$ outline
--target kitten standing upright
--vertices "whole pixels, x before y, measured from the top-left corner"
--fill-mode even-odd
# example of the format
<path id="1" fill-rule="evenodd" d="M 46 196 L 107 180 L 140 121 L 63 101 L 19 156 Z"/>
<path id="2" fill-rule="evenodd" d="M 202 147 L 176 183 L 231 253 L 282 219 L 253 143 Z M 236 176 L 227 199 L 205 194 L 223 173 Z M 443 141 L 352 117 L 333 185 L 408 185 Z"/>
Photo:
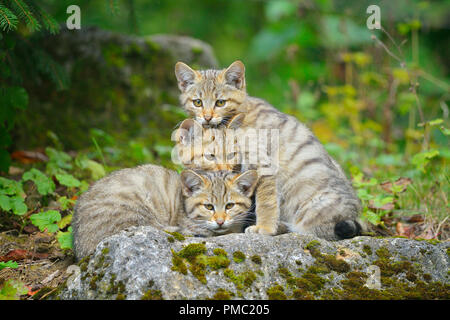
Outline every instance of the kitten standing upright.
<path id="1" fill-rule="evenodd" d="M 311 234 L 330 240 L 334 240 L 353 237 L 361 231 L 362 224 L 359 218 L 361 204 L 344 172 L 309 129 L 295 118 L 279 111 L 264 100 L 248 96 L 245 89 L 245 68 L 241 61 L 236 61 L 225 70 L 208 70 L 196 71 L 180 61 L 175 68 L 175 72 L 181 92 L 180 99 L 183 108 L 200 123 L 205 127 L 220 127 L 236 114 L 245 113 L 241 126 L 244 129 L 278 129 L 279 145 L 278 155 L 279 167 L 276 174 L 261 177 L 255 193 L 256 197 L 256 226 L 249 227 L 246 231 L 273 235 L 277 232 L 279 221 L 290 230 L 302 234 Z"/>

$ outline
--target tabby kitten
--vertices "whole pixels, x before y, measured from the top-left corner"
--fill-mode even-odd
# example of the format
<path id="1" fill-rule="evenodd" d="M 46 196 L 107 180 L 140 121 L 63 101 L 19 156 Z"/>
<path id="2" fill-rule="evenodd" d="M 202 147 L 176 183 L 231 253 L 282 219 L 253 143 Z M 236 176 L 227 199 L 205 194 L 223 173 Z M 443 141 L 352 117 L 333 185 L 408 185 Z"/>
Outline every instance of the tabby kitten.
<path id="1" fill-rule="evenodd" d="M 177 130 L 175 130 L 172 136 L 172 141 L 177 142 L 172 151 L 172 161 L 175 163 L 191 169 L 200 168 L 204 170 L 221 170 L 240 171 L 240 165 L 242 162 L 241 154 L 235 136 L 226 136 L 230 133 L 239 128 L 245 116 L 244 114 L 239 114 L 232 117 L 227 123 L 225 127 L 228 130 L 223 130 L 216 128 L 204 128 L 198 121 L 191 119 L 187 119 L 182 122 Z"/>
<path id="2" fill-rule="evenodd" d="M 248 96 L 245 89 L 245 69 L 242 62 L 236 61 L 225 70 L 209 70 L 197 71 L 180 62 L 176 63 L 175 72 L 181 92 L 180 100 L 184 109 L 205 127 L 223 126 L 232 116 L 242 113 L 246 114 L 241 125 L 241 129 L 278 129 L 279 142 L 277 158 L 279 163 L 277 173 L 260 177 L 260 181 L 255 192 L 257 221 L 255 226 L 248 227 L 245 231 L 272 235 L 277 233 L 280 222 L 291 231 L 303 234 L 315 235 L 330 240 L 334 240 L 353 237 L 361 231 L 362 224 L 358 217 L 361 209 L 361 204 L 344 172 L 334 159 L 328 154 L 322 145 L 308 128 L 293 117 L 280 112 L 264 100 Z"/>
<path id="3" fill-rule="evenodd" d="M 190 235 L 210 236 L 243 231 L 242 226 L 247 218 L 246 214 L 251 208 L 251 197 L 258 178 L 256 171 L 248 171 L 241 173 L 232 173 L 228 171 L 200 172 L 202 171 L 185 170 L 179 175 L 174 171 L 155 165 L 143 165 L 135 168 L 118 170 L 95 182 L 79 199 L 76 204 L 72 223 L 75 255 L 79 259 L 92 253 L 101 240 L 131 226 L 141 226 L 148 225 L 170 231 L 178 231 Z"/>

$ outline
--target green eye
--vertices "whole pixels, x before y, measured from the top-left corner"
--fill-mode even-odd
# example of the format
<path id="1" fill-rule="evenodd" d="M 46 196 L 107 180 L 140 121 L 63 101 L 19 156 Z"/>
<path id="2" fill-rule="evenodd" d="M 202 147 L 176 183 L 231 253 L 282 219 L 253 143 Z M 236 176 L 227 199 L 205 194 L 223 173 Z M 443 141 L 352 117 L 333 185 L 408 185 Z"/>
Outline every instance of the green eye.
<path id="1" fill-rule="evenodd" d="M 202 107 L 202 100 L 200 99 L 197 99 L 193 100 L 193 102 L 194 106 L 198 107 Z"/>
<path id="2" fill-rule="evenodd" d="M 216 102 L 216 106 L 219 107 L 223 107 L 225 105 L 226 101 L 227 100 L 217 100 Z"/>
<path id="3" fill-rule="evenodd" d="M 234 207 L 234 203 L 230 203 L 226 204 L 226 208 L 225 206 L 226 209 L 230 209 Z"/>
<path id="4" fill-rule="evenodd" d="M 213 208 L 215 207 L 211 204 L 206 204 L 204 205 L 206 209 L 211 210 L 215 209 Z"/>

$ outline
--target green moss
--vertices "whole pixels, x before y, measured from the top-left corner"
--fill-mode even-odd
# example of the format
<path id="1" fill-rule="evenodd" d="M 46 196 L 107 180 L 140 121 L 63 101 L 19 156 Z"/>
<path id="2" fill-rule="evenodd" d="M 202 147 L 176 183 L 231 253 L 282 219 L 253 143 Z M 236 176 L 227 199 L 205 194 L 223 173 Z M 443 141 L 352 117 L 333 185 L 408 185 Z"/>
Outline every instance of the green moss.
<path id="1" fill-rule="evenodd" d="M 180 272 L 181 273 L 185 275 L 187 274 L 187 267 L 183 259 L 180 257 L 172 250 L 172 266 L 171 270 Z"/>
<path id="2" fill-rule="evenodd" d="M 102 252 L 101 250 L 102 255 L 107 255 L 109 252 L 110 251 L 108 247 L 106 247 L 102 249 Z"/>
<path id="3" fill-rule="evenodd" d="M 86 262 L 84 262 L 80 264 L 80 269 L 82 272 L 86 272 L 88 268 L 88 263 Z"/>
<path id="4" fill-rule="evenodd" d="M 252 271 L 245 271 L 239 274 L 235 274 L 235 272 L 231 269 L 225 269 L 224 272 L 224 276 L 228 278 L 228 280 L 235 284 L 235 285 L 238 290 L 242 290 L 247 287 L 251 286 L 256 279 L 256 274 Z"/>
<path id="5" fill-rule="evenodd" d="M 176 232 L 174 232 L 164 231 L 169 234 L 175 239 L 178 241 L 184 241 L 186 239 L 185 236 L 180 233 Z"/>
<path id="6" fill-rule="evenodd" d="M 412 282 L 416 281 L 417 280 L 417 276 L 413 273 L 411 272 L 407 272 L 406 277 L 406 279 Z"/>
<path id="7" fill-rule="evenodd" d="M 331 288 L 323 291 L 320 299 L 340 299 L 361 300 L 368 299 L 372 300 L 377 299 L 393 299 L 397 300 L 404 299 L 448 299 L 450 296 L 450 286 L 446 284 L 442 284 L 438 282 L 428 283 L 428 284 L 413 278 L 409 272 L 406 277 L 415 284 L 412 286 L 396 277 L 386 276 L 381 276 L 382 290 L 370 289 L 365 286 L 367 279 L 367 274 L 354 271 L 347 273 L 347 278 L 339 282 L 343 289 Z"/>
<path id="8" fill-rule="evenodd" d="M 167 239 L 170 243 L 174 243 L 175 241 L 176 240 L 172 237 L 168 237 Z"/>
<path id="9" fill-rule="evenodd" d="M 142 295 L 141 300 L 164 300 L 162 296 L 161 290 L 149 289 Z"/>
<path id="10" fill-rule="evenodd" d="M 260 256 L 258 255 L 255 255 L 251 256 L 250 260 L 255 263 L 260 265 L 261 263 L 262 265 L 262 260 Z"/>
<path id="11" fill-rule="evenodd" d="M 219 256 L 223 256 L 227 257 L 228 255 L 226 251 L 224 249 L 220 248 L 217 248 L 213 250 L 213 254 Z"/>
<path id="12" fill-rule="evenodd" d="M 450 248 L 449 246 L 446 250 L 447 256 L 450 257 Z"/>
<path id="13" fill-rule="evenodd" d="M 427 239 L 419 238 L 415 238 L 415 240 L 420 241 L 426 241 L 426 242 L 431 244 L 434 245 L 441 243 L 441 241 L 437 239 Z"/>
<path id="14" fill-rule="evenodd" d="M 233 259 L 236 263 L 240 263 L 244 261 L 245 261 L 246 257 L 244 253 L 240 251 L 235 251 L 233 254 Z"/>
<path id="15" fill-rule="evenodd" d="M 311 265 L 308 269 L 307 272 L 313 273 L 315 274 L 319 273 L 325 274 L 330 273 L 330 269 L 325 266 L 321 264 L 313 264 L 315 265 Z"/>
<path id="16" fill-rule="evenodd" d="M 212 299 L 215 300 L 230 300 L 232 295 L 233 294 L 226 290 L 225 289 L 219 288 L 215 294 Z"/>
<path id="17" fill-rule="evenodd" d="M 332 255 L 323 255 L 322 257 L 318 258 L 319 262 L 324 264 L 330 269 L 340 273 L 344 273 L 350 271 L 350 265 L 346 262 L 343 260 L 336 259 L 336 257 Z"/>
<path id="18" fill-rule="evenodd" d="M 194 243 L 186 246 L 180 251 L 177 254 L 178 256 L 186 259 L 191 262 L 194 261 L 197 256 L 201 254 L 205 254 L 206 252 L 206 248 L 204 244 L 202 243 Z"/>
<path id="19" fill-rule="evenodd" d="M 186 275 L 188 270 L 203 284 L 207 284 L 206 274 L 208 273 L 208 269 L 215 270 L 228 267 L 231 262 L 228 258 L 226 252 L 222 249 L 218 248 L 213 251 L 216 255 L 210 256 L 205 255 L 206 251 L 206 246 L 202 243 L 197 243 L 186 246 L 178 252 L 172 251 L 172 269 Z"/>
<path id="20" fill-rule="evenodd" d="M 390 260 L 382 258 L 381 258 L 377 260 L 372 264 L 379 266 L 381 272 L 381 276 L 390 276 L 388 277 L 402 273 L 417 273 L 416 269 L 411 262 L 407 261 L 400 261 L 390 262 Z"/>
<path id="21" fill-rule="evenodd" d="M 121 293 L 119 293 L 118 295 L 117 293 L 116 300 L 126 300 L 126 295 L 125 295 Z"/>
<path id="22" fill-rule="evenodd" d="M 296 281 L 296 279 L 288 269 L 283 267 L 279 267 L 278 270 L 279 274 L 285 279 L 288 285 L 294 285 Z"/>
<path id="23" fill-rule="evenodd" d="M 310 251 L 315 250 L 320 246 L 320 242 L 316 240 L 313 240 L 307 244 L 305 248 Z"/>
<path id="24" fill-rule="evenodd" d="M 226 256 L 222 255 L 219 255 L 215 256 L 207 257 L 206 263 L 211 269 L 216 270 L 228 267 L 231 262 L 230 261 Z"/>
<path id="25" fill-rule="evenodd" d="M 95 273 L 91 278 L 89 284 L 89 286 L 91 290 L 95 290 L 97 289 L 97 285 L 98 277 Z"/>
<path id="26" fill-rule="evenodd" d="M 268 296 L 269 300 L 287 300 L 287 297 L 285 293 L 284 292 L 283 287 L 279 285 L 275 285 L 267 289 L 266 292 Z"/>
<path id="27" fill-rule="evenodd" d="M 368 256 L 372 255 L 372 248 L 368 245 L 364 245 L 363 247 L 363 251 L 368 255 L 370 255 Z"/>
<path id="28" fill-rule="evenodd" d="M 430 282 L 432 280 L 432 276 L 429 274 L 423 274 L 423 279 L 428 282 Z"/>
<path id="29" fill-rule="evenodd" d="M 203 256 L 198 256 L 195 262 L 196 263 L 191 263 L 189 269 L 194 277 L 198 279 L 201 283 L 205 284 L 207 283 L 206 276 L 206 262 L 204 261 Z"/>
<path id="30" fill-rule="evenodd" d="M 298 300 L 315 300 L 315 296 L 310 293 L 302 289 L 297 289 L 293 290 L 292 298 Z"/>
<path id="31" fill-rule="evenodd" d="M 296 265 L 301 266 L 302 265 L 302 261 L 298 260 L 295 261 Z"/>
<path id="32" fill-rule="evenodd" d="M 384 247 L 377 249 L 376 252 L 377 256 L 382 259 L 387 259 L 391 257 L 391 255 L 388 249 Z"/>
<path id="33" fill-rule="evenodd" d="M 313 291 L 315 292 L 321 290 L 326 282 L 326 279 L 322 278 L 319 276 L 315 274 L 309 272 L 305 272 L 301 277 L 296 279 L 296 284 L 297 288 L 302 289 L 308 291 Z"/>

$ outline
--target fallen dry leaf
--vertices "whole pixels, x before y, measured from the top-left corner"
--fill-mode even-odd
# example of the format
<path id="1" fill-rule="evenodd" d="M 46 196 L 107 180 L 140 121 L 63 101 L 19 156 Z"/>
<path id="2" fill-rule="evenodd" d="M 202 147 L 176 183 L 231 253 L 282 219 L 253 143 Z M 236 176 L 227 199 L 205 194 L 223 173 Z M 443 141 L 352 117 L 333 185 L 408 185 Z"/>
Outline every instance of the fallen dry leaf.
<path id="1" fill-rule="evenodd" d="M 408 222 L 411 223 L 416 223 L 423 222 L 424 220 L 424 219 L 423 215 L 419 214 L 415 214 L 417 215 L 414 215 L 408 218 Z"/>
<path id="2" fill-rule="evenodd" d="M 398 236 L 403 236 L 409 238 L 413 238 L 414 236 L 415 226 L 409 226 L 404 224 L 400 222 L 399 221 L 396 225 L 396 232 Z"/>
<path id="3" fill-rule="evenodd" d="M 370 200 L 368 205 L 368 209 L 369 208 L 373 210 L 381 210 L 390 211 L 394 209 L 395 207 L 394 203 L 389 203 L 382 205 L 384 206 L 379 207 L 375 206 L 374 201 L 372 200 Z"/>
<path id="4" fill-rule="evenodd" d="M 35 291 L 31 290 L 34 289 L 30 286 L 24 286 L 29 289 L 28 290 L 27 295 L 32 296 L 37 293 L 40 289 L 34 290 Z"/>
<path id="5" fill-rule="evenodd" d="M 407 186 L 411 184 L 412 182 L 411 178 L 401 177 L 394 182 L 394 184 L 398 186 L 402 186 L 402 188 L 400 192 L 404 192 L 407 188 Z M 386 192 L 393 193 L 392 190 L 393 184 L 391 181 L 387 181 L 380 184 L 380 185 L 384 191 L 385 190 Z"/>
<path id="6" fill-rule="evenodd" d="M 49 257 L 49 253 L 33 253 L 29 251 L 21 249 L 10 250 L 6 255 L 0 257 L 0 262 L 4 262 L 12 260 L 14 261 L 18 261 L 26 259 L 45 259 Z"/>
<path id="7" fill-rule="evenodd" d="M 32 151 L 15 151 L 11 154 L 11 158 L 21 163 L 26 164 L 34 163 L 39 162 L 48 161 L 48 157 L 44 154 L 40 152 Z"/>

